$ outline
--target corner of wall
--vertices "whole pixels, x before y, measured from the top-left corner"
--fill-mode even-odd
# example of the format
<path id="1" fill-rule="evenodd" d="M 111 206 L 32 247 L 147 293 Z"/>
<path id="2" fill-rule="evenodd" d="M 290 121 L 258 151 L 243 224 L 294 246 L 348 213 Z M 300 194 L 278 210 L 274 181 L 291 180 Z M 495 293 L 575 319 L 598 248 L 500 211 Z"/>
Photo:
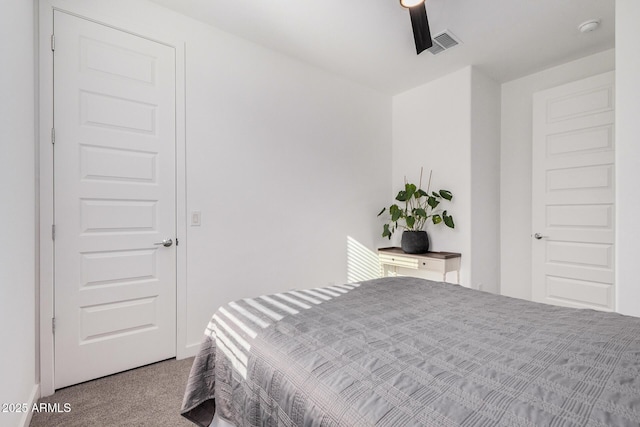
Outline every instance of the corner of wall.
<path id="1" fill-rule="evenodd" d="M 432 250 L 458 252 L 462 254 L 460 281 L 463 286 L 472 286 L 471 268 L 473 256 L 471 248 L 471 235 L 474 231 L 471 201 L 471 94 L 471 78 L 473 71 L 472 66 L 466 66 L 441 78 L 397 95 L 393 97 L 392 182 L 395 191 L 402 185 L 404 174 L 411 180 L 418 174 L 421 166 L 428 170 L 433 170 L 432 188 L 444 188 L 453 192 L 454 198 L 451 205 L 451 212 L 455 219 L 456 228 L 452 230 L 445 227 L 427 227 L 431 242 Z"/>
<path id="2" fill-rule="evenodd" d="M 616 5 L 616 103 L 615 107 L 616 135 L 615 179 L 616 183 L 616 259 L 615 264 L 616 310 L 624 314 L 640 317 L 640 288 L 637 277 L 637 246 L 640 236 L 637 220 L 640 215 L 640 203 L 637 197 L 637 185 L 640 167 L 640 146 L 637 142 L 640 129 L 638 118 L 640 114 L 640 102 L 637 97 L 640 92 L 640 58 L 637 53 L 637 41 L 640 37 L 640 27 L 636 24 L 640 16 L 640 3 L 636 0 L 617 0 Z"/>
<path id="3" fill-rule="evenodd" d="M 471 71 L 471 174 L 470 178 L 472 219 L 471 248 L 471 267 L 472 287 L 495 293 L 500 292 L 500 123 L 500 98 L 501 88 L 499 84 L 482 73 L 475 66 Z"/>

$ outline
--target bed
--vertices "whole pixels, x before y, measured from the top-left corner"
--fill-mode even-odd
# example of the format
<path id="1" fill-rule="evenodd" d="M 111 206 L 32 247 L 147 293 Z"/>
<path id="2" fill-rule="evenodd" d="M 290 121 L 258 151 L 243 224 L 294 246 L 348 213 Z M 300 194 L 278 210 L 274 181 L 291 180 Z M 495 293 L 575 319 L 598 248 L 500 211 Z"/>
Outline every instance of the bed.
<path id="1" fill-rule="evenodd" d="M 214 414 L 235 426 L 433 426 L 441 427 L 548 426 L 640 426 L 640 319 L 613 313 L 550 306 L 468 289 L 457 285 L 405 277 L 390 277 L 354 284 L 295 291 L 237 301 L 219 308 L 207 327 L 201 349 L 194 360 L 183 402 L 182 415 L 198 425 L 209 426 Z"/>

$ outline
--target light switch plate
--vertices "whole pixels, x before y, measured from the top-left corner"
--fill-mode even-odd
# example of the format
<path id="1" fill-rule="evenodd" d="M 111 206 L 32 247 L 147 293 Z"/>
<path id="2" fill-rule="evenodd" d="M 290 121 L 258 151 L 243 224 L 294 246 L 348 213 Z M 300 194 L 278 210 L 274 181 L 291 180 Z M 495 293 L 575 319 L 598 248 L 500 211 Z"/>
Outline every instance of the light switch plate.
<path id="1" fill-rule="evenodd" d="M 201 224 L 201 212 L 199 211 L 192 211 L 191 214 L 191 218 L 190 225 L 193 226 L 200 226 Z"/>

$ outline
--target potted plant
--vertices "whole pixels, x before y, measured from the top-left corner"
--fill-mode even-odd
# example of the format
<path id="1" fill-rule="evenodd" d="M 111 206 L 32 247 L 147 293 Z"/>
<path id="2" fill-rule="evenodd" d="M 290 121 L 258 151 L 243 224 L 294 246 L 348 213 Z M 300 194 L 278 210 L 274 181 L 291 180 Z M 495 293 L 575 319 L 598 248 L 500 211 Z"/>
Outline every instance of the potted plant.
<path id="1" fill-rule="evenodd" d="M 451 192 L 447 190 L 434 191 L 429 194 L 432 171 L 430 173 L 429 181 L 426 192 L 421 188 L 422 178 L 422 168 L 421 171 L 419 185 L 407 182 L 406 177 L 404 189 L 399 191 L 395 200 L 401 203 L 395 203 L 389 207 L 390 221 L 383 226 L 382 237 L 390 238 L 394 232 L 402 228 L 403 232 L 401 242 L 402 250 L 407 253 L 417 254 L 428 252 L 429 246 L 428 236 L 424 228 L 429 218 L 434 225 L 443 223 L 450 228 L 455 228 L 453 217 L 444 210 L 437 209 L 443 200 L 451 201 L 453 196 Z M 386 207 L 379 212 L 378 217 L 387 211 Z"/>

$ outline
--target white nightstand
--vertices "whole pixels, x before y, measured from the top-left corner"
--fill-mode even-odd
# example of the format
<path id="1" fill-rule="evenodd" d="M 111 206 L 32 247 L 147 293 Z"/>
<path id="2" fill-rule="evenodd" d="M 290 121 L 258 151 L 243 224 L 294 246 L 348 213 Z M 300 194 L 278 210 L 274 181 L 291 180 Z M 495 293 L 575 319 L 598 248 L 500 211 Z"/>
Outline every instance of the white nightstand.
<path id="1" fill-rule="evenodd" d="M 402 273 L 405 275 L 412 275 L 411 270 L 431 272 L 442 275 L 442 281 L 446 281 L 446 274 L 449 272 L 456 272 L 456 283 L 459 284 L 459 274 L 461 257 L 461 253 L 441 252 L 428 252 L 425 254 L 407 254 L 400 248 L 396 247 L 378 248 L 379 261 L 382 267 L 383 276 L 396 275 Z"/>

